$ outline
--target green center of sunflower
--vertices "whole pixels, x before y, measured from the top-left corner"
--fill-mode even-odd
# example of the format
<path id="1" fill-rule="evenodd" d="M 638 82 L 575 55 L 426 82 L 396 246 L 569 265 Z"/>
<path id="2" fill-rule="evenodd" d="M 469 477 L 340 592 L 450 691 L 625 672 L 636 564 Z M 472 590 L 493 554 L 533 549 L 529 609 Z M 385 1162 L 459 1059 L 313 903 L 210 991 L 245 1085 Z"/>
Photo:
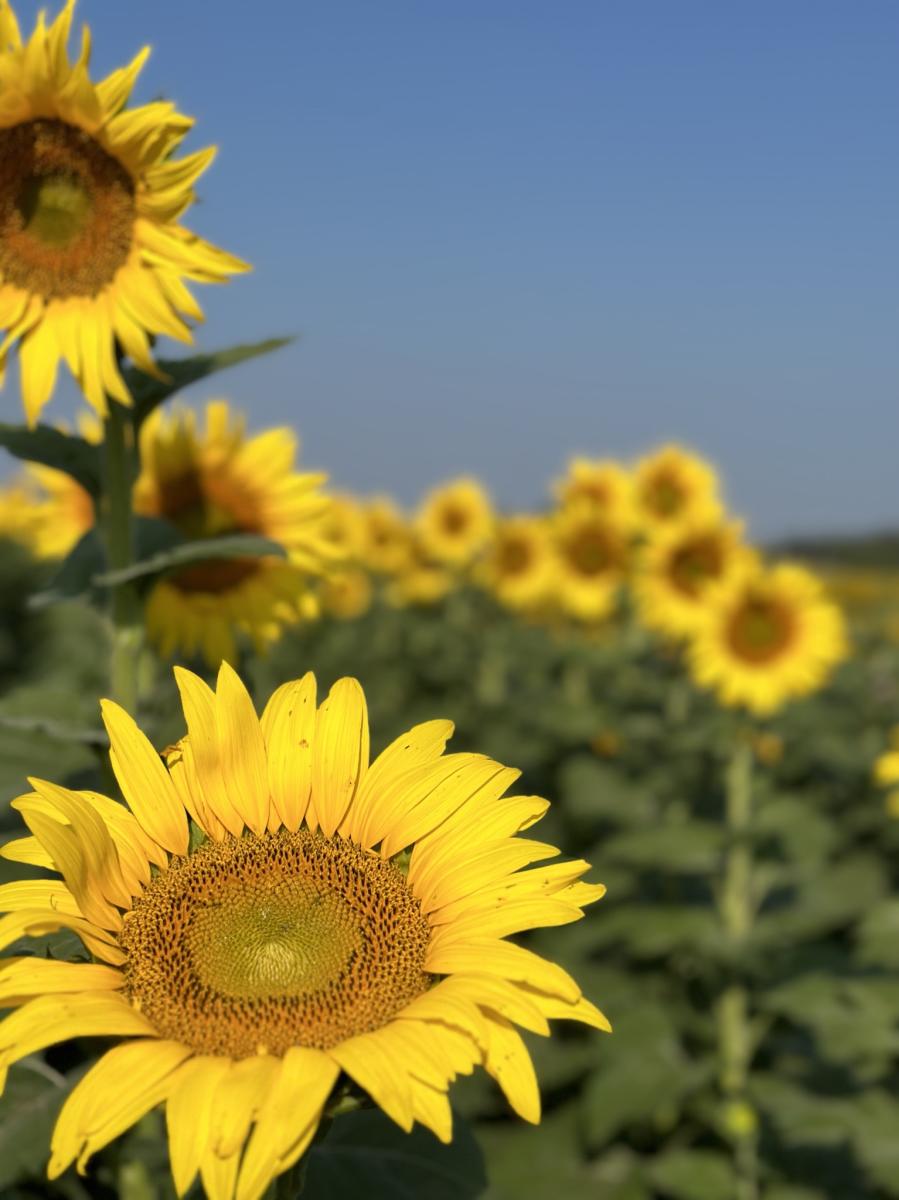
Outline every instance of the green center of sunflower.
<path id="1" fill-rule="evenodd" d="M 164 1037 L 180 1040 L 199 1053 L 245 1058 L 261 1050 L 282 1055 L 292 1044 L 324 1048 L 382 1026 L 432 983 L 423 967 L 431 929 L 399 868 L 336 836 L 332 839 L 304 830 L 207 842 L 187 858 L 177 859 L 151 882 L 128 915 L 120 937 L 128 995 Z"/>
<path id="2" fill-rule="evenodd" d="M 88 133 L 57 119 L 38 119 L 0 130 L 0 279 L 49 300 L 78 296 L 93 296 L 102 290 L 126 261 L 131 247 L 136 212 L 134 183 L 127 171 Z"/>
<path id="3" fill-rule="evenodd" d="M 728 642 L 736 656 L 754 665 L 766 664 L 779 657 L 792 642 L 795 630 L 795 622 L 792 612 L 774 597 L 747 597 L 733 613 L 728 629 Z"/>

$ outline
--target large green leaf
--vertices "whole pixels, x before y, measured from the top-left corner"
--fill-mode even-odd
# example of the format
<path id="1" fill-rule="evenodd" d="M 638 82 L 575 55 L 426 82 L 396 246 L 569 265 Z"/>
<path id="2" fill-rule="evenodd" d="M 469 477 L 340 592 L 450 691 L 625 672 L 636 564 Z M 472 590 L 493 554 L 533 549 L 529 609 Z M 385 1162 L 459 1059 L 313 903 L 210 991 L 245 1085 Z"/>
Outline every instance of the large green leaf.
<path id="1" fill-rule="evenodd" d="M 75 1080 L 60 1075 L 36 1061 L 27 1060 L 11 1069 L 0 1103 L 0 1191 L 4 1194 L 13 1184 L 26 1180 L 40 1180 L 44 1177 L 49 1156 L 50 1136 L 59 1110 Z"/>
<path id="2" fill-rule="evenodd" d="M 201 380 L 214 373 L 289 345 L 294 339 L 290 337 L 282 337 L 251 344 L 244 344 L 179 360 L 157 360 L 158 367 L 167 376 L 167 380 L 158 380 L 132 367 L 123 372 L 134 401 L 134 420 L 139 425 L 157 407 L 172 395 L 193 383 Z"/>
<path id="3" fill-rule="evenodd" d="M 0 445 L 20 460 L 37 463 L 63 471 L 72 477 L 95 498 L 102 493 L 102 469 L 100 448 L 79 436 L 63 432 L 47 425 L 39 424 L 33 429 L 20 425 L 0 424 Z"/>
<path id="4" fill-rule="evenodd" d="M 651 1168 L 651 1178 L 662 1194 L 675 1200 L 733 1200 L 736 1184 L 732 1162 L 724 1155 L 710 1150 L 690 1149 L 677 1149 L 663 1154 L 654 1161 Z"/>
<path id="5" fill-rule="evenodd" d="M 346 1114 L 336 1119 L 325 1139 L 310 1151 L 303 1200 L 380 1200 L 474 1200 L 482 1194 L 487 1185 L 481 1152 L 467 1125 L 456 1115 L 452 1144 L 443 1146 L 429 1131 L 418 1125 L 408 1135 L 378 1110 L 366 1110 Z"/>
<path id="6" fill-rule="evenodd" d="M 272 556 L 285 557 L 284 547 L 278 542 L 254 534 L 232 534 L 216 538 L 180 543 L 120 570 L 103 573 L 94 577 L 93 582 L 96 586 L 112 587 L 176 570 L 204 561 Z"/>

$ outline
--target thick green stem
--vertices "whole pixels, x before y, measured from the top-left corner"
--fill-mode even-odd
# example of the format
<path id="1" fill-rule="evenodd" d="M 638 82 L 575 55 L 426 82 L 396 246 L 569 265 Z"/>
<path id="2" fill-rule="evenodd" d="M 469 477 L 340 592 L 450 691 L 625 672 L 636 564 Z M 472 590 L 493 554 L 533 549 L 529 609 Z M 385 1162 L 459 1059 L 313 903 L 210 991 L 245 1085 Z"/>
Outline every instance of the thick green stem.
<path id="1" fill-rule="evenodd" d="M 727 1121 L 734 1141 L 737 1200 L 758 1200 L 757 1150 L 755 1120 L 746 1095 L 752 1050 L 748 991 L 742 982 L 736 977 L 721 995 L 718 1007 L 720 1062 L 720 1082 L 728 1107 Z M 724 930 L 731 945 L 732 961 L 737 963 L 753 923 L 751 822 L 752 816 L 752 752 L 747 739 L 740 739 L 735 746 L 727 769 L 726 782 L 726 822 L 728 837 L 720 905 Z"/>
<path id="2" fill-rule="evenodd" d="M 133 465 L 133 449 L 128 440 L 129 431 L 125 409 L 113 401 L 105 425 L 105 507 L 103 518 L 108 562 L 110 570 L 119 570 L 130 565 L 134 557 L 132 499 Z M 142 637 L 142 627 L 139 597 L 133 584 L 122 584 L 112 590 L 110 614 L 113 628 L 111 675 L 111 692 L 116 701 L 132 713 L 136 712 L 138 663 Z"/>

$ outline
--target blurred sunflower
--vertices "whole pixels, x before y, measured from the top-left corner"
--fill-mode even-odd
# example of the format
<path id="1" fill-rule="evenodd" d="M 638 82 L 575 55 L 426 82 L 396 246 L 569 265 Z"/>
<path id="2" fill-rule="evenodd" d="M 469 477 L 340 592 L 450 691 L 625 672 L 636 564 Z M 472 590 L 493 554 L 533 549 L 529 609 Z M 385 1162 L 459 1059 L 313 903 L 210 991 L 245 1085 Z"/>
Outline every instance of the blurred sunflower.
<path id="1" fill-rule="evenodd" d="M 875 761 L 873 774 L 875 782 L 882 787 L 888 788 L 884 803 L 887 814 L 894 819 L 899 819 L 899 760 L 899 726 L 894 726 L 890 733 L 890 749 L 880 756 Z"/>
<path id="2" fill-rule="evenodd" d="M 613 610 L 621 587 L 625 580 L 630 560 L 629 536 L 621 527 L 583 506 L 559 513 L 555 522 L 555 545 L 557 564 L 554 597 L 564 613 L 581 621 L 590 622 L 602 620 Z"/>
<path id="3" fill-rule="evenodd" d="M 42 520 L 42 501 L 30 479 L 24 475 L 18 477 L 0 489 L 0 537 L 16 541 L 37 554 Z"/>
<path id="4" fill-rule="evenodd" d="M 49 1176 L 87 1159 L 158 1105 L 165 1103 L 172 1173 L 181 1196 L 199 1173 L 210 1200 L 255 1200 L 306 1151 L 342 1071 L 406 1131 L 419 1120 L 444 1141 L 452 1139 L 449 1083 L 480 1064 L 498 1081 L 515 1111 L 530 1122 L 540 1120 L 540 1098 L 530 1056 L 515 1026 L 546 1035 L 549 1019 L 570 1018 L 606 1030 L 609 1023 L 561 967 L 505 940 L 516 931 L 577 921 L 605 889 L 580 881 L 589 864 L 581 861 L 523 869 L 559 854 L 555 846 L 515 836 L 544 816 L 548 802 L 531 796 L 502 798 L 519 773 L 477 754 L 443 755 L 453 725 L 439 720 L 417 726 L 389 746 L 370 766 L 366 700 L 356 680 L 341 679 L 318 710 L 313 675 L 277 689 L 260 719 L 234 670 L 222 665 L 215 694 L 192 673 L 176 670 L 188 734 L 162 759 L 128 714 L 108 701 L 103 705 L 114 771 L 128 807 L 102 796 L 32 779 L 33 792 L 13 802 L 33 835 L 5 845 L 3 856 L 58 871 L 62 878 L 13 882 L 0 887 L 0 944 L 65 928 L 77 933 L 94 959 L 89 963 L 16 956 L 0 966 L 0 1005 L 17 1010 L 0 1023 L 0 1076 L 10 1065 L 59 1041 L 85 1036 L 119 1038 L 65 1099 L 52 1137 Z"/>
<path id="5" fill-rule="evenodd" d="M 358 501 L 349 494 L 332 494 L 330 504 L 322 523 L 323 536 L 335 549 L 341 561 L 347 563 L 359 562 L 364 557 L 366 546 L 366 520 Z"/>
<path id="6" fill-rule="evenodd" d="M 418 514 L 416 524 L 418 534 L 425 552 L 432 559 L 459 568 L 469 565 L 490 539 L 494 521 L 493 509 L 487 493 L 475 479 L 461 478 L 433 490 L 425 499 Z"/>
<path id="7" fill-rule="evenodd" d="M 161 333 L 187 343 L 193 340 L 183 315 L 199 321 L 203 314 L 183 281 L 219 282 L 247 266 L 191 233 L 177 222 L 194 199 L 193 184 L 212 161 L 214 149 L 205 149 L 176 160 L 173 155 L 193 122 L 163 100 L 130 110 L 125 106 L 149 50 L 143 49 L 131 63 L 95 85 L 89 77 L 90 34 L 85 26 L 78 60 L 70 63 L 67 50 L 75 1 L 69 0 L 48 29 L 40 12 L 32 38 L 24 43 L 9 0 L 0 0 L 0 327 L 8 334 L 0 347 L 0 376 L 10 347 L 19 342 L 24 407 L 29 424 L 34 424 L 53 391 L 59 360 L 64 358 L 90 404 L 103 416 L 109 396 L 127 405 L 131 399 L 116 359 L 117 346 L 144 372 L 156 375 L 149 339 Z"/>
<path id="8" fill-rule="evenodd" d="M 318 573 L 334 551 L 321 531 L 329 500 L 318 489 L 326 476 L 295 472 L 296 439 L 289 429 L 273 429 L 248 438 L 242 418 L 232 414 L 223 400 L 207 404 L 205 430 L 198 430 L 193 412 L 156 410 L 142 426 L 139 443 L 140 473 L 134 487 L 134 508 L 141 516 L 166 518 L 183 536 L 194 541 L 236 533 L 258 534 L 281 544 L 288 557 L 266 556 L 207 560 L 185 567 L 155 583 L 146 602 L 147 631 L 163 655 L 202 653 L 211 666 L 236 657 L 235 630 L 246 632 L 261 653 L 284 625 L 310 613 L 309 573 Z"/>
<path id="9" fill-rule="evenodd" d="M 732 578 L 710 590 L 701 626 L 695 631 L 688 652 L 692 674 L 699 685 L 714 689 L 724 706 L 742 706 L 759 715 L 771 714 L 789 700 L 814 692 L 823 685 L 832 668 L 849 652 L 842 613 L 827 597 L 819 580 L 803 567 L 785 563 L 766 569 L 751 563 L 737 571 Z"/>
<path id="10" fill-rule="evenodd" d="M 380 574 L 395 574 L 405 569 L 411 561 L 413 550 L 413 542 L 411 529 L 403 514 L 391 499 L 379 495 L 362 506 L 362 516 L 364 524 L 363 561 L 372 570 Z"/>
<path id="11" fill-rule="evenodd" d="M 633 521 L 633 482 L 629 473 L 618 463 L 612 460 L 592 460 L 576 456 L 570 461 L 566 475 L 555 482 L 553 490 L 559 504 L 562 508 L 582 504 L 588 505 L 612 521 L 626 526 Z"/>
<path id="12" fill-rule="evenodd" d="M 454 577 L 444 564 L 433 560 L 427 553 L 421 539 L 413 533 L 410 537 L 409 556 L 403 567 L 389 580 L 386 590 L 386 600 L 397 607 L 434 605 L 446 597 L 455 585 Z"/>
<path id="13" fill-rule="evenodd" d="M 369 610 L 372 601 L 373 591 L 371 579 L 367 572 L 358 566 L 342 566 L 330 572 L 322 582 L 321 593 L 322 608 L 325 612 L 342 620 L 351 620 L 359 618 Z"/>
<path id="14" fill-rule="evenodd" d="M 702 623 L 705 599 L 710 589 L 731 577 L 752 553 L 742 541 L 741 523 L 693 518 L 664 531 L 643 547 L 633 585 L 639 617 L 646 626 L 671 637 L 687 636 Z"/>
<path id="15" fill-rule="evenodd" d="M 479 572 L 480 582 L 504 605 L 513 610 L 520 611 L 536 608 L 548 598 L 555 580 L 557 565 L 551 532 L 545 519 L 520 515 L 504 519 L 499 522 Z"/>
<path id="16" fill-rule="evenodd" d="M 634 469 L 634 500 L 637 518 L 644 533 L 652 537 L 662 529 L 689 518 L 715 519 L 721 517 L 721 506 L 718 494 L 718 480 L 713 468 L 703 459 L 675 445 L 667 445 L 640 460 Z"/>

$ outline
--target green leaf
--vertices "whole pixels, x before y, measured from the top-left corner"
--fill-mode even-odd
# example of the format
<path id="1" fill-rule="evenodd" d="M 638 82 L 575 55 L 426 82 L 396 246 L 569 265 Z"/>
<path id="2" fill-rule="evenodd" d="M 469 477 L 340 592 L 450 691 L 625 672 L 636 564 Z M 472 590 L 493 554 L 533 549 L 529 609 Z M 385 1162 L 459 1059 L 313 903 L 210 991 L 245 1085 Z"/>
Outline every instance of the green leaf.
<path id="1" fill-rule="evenodd" d="M 100 448 L 79 436 L 65 433 L 50 426 L 39 424 L 33 429 L 19 425 L 0 424 L 0 445 L 17 458 L 24 461 L 37 463 L 63 471 L 72 477 L 96 499 L 102 493 L 102 470 Z"/>
<path id="2" fill-rule="evenodd" d="M 113 587 L 139 579 L 181 569 L 202 561 L 270 556 L 286 557 L 284 547 L 278 542 L 254 534 L 233 534 L 220 537 L 181 543 L 121 570 L 103 573 L 94 577 L 93 582 L 96 586 Z"/>
<path id="3" fill-rule="evenodd" d="M 693 820 L 682 823 L 663 823 L 652 828 L 630 831 L 604 840 L 604 855 L 609 861 L 621 863 L 636 869 L 654 868 L 668 872 L 703 873 L 713 871 L 720 864 L 724 841 L 722 828 L 710 822 Z"/>
<path id="4" fill-rule="evenodd" d="M 58 1074 L 37 1060 L 26 1060 L 11 1068 L 0 1103 L 0 1189 L 6 1195 L 6 1189 L 23 1180 L 42 1180 L 45 1174 L 52 1130 L 59 1110 L 75 1080 Z"/>
<path id="5" fill-rule="evenodd" d="M 378 1110 L 363 1110 L 338 1117 L 324 1140 L 310 1151 L 302 1200 L 356 1200 L 360 1195 L 370 1200 L 474 1200 L 482 1194 L 487 1185 L 482 1155 L 468 1127 L 456 1115 L 452 1144 L 443 1146 L 429 1131 L 418 1125 L 408 1135 Z"/>
<path id="6" fill-rule="evenodd" d="M 680 1200 L 732 1200 L 736 1186 L 733 1168 L 729 1159 L 725 1156 L 710 1150 L 697 1150 L 683 1149 L 670 1151 L 658 1157 L 651 1166 L 651 1178 L 664 1195 Z"/>
<path id="7" fill-rule="evenodd" d="M 45 589 L 30 597 L 30 606 L 36 609 L 87 593 L 92 589 L 92 581 L 106 569 L 106 551 L 98 529 L 94 528 L 86 532 L 62 561 Z"/>
<path id="8" fill-rule="evenodd" d="M 271 352 L 292 343 L 295 339 L 291 337 L 281 337 L 250 344 L 244 344 L 179 360 L 157 360 L 157 365 L 162 372 L 169 377 L 167 381 L 157 380 L 132 367 L 123 373 L 134 401 L 134 421 L 138 426 L 149 416 L 152 411 L 172 395 L 190 385 L 216 372 Z"/>

